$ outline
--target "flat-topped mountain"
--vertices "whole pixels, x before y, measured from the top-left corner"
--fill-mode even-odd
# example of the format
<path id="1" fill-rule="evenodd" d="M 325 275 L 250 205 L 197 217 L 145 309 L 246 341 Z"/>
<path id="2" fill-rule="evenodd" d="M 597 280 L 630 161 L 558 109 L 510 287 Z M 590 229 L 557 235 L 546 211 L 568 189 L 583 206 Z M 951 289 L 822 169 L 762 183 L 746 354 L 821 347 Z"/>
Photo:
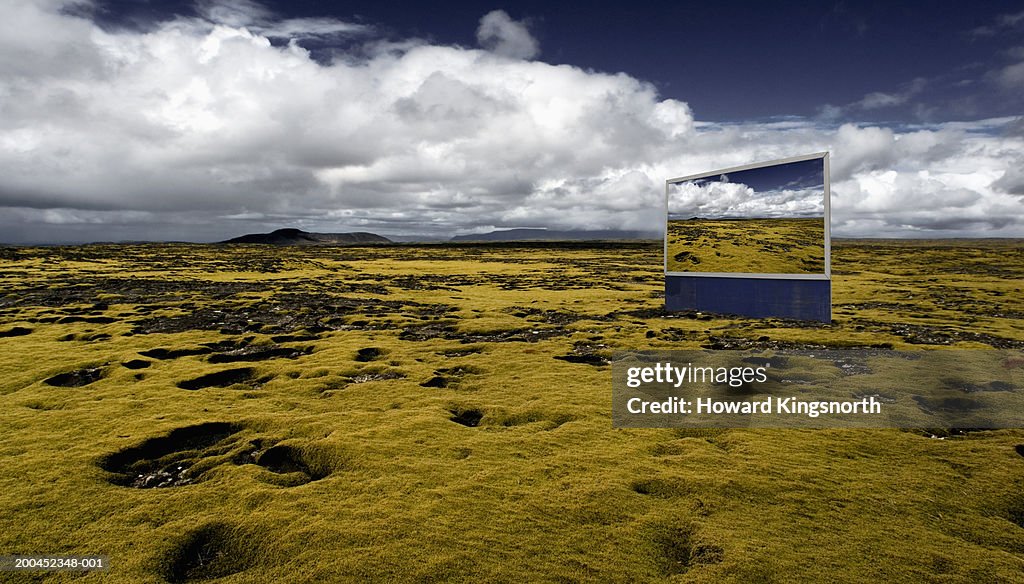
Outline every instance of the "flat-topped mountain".
<path id="1" fill-rule="evenodd" d="M 455 236 L 450 239 L 454 242 L 463 241 L 552 241 L 575 240 L 608 240 L 651 239 L 660 238 L 659 234 L 655 232 L 628 231 L 618 230 L 565 231 L 529 228 L 502 230 L 484 233 Z"/>
<path id="2" fill-rule="evenodd" d="M 379 243 L 392 243 L 388 238 L 376 234 L 365 232 L 335 233 L 314 233 L 292 228 L 286 228 L 263 234 L 248 234 L 227 240 L 221 243 L 239 244 L 305 245 L 325 245 Z"/>

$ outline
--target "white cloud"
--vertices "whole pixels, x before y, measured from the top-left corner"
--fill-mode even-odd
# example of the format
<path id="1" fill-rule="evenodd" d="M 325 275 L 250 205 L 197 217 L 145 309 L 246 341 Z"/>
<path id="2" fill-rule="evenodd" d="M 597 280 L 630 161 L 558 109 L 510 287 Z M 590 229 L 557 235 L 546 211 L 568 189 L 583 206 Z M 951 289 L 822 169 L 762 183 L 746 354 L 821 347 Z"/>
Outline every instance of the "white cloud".
<path id="1" fill-rule="evenodd" d="M 234 28 L 245 28 L 269 38 L 287 38 L 298 39 L 322 37 L 349 36 L 364 34 L 372 31 L 369 27 L 332 18 L 302 18 L 278 19 L 274 13 L 260 3 L 250 0 L 199 0 L 195 5 L 196 11 L 203 19 L 212 23 Z"/>
<path id="2" fill-rule="evenodd" d="M 504 10 L 495 10 L 482 17 L 476 35 L 481 46 L 496 53 L 507 57 L 521 59 L 530 59 L 536 57 L 540 52 L 539 44 L 523 22 L 515 21 Z"/>
<path id="3" fill-rule="evenodd" d="M 260 3 L 250 0 L 198 0 L 195 4 L 196 11 L 200 16 L 209 21 L 231 27 L 243 27 L 267 22 L 273 18 L 273 13 Z"/>
<path id="4" fill-rule="evenodd" d="M 268 26 L 253 27 L 253 31 L 271 38 L 287 38 L 294 39 L 360 35 L 368 33 L 372 30 L 364 25 L 356 24 L 328 18 L 296 18 L 281 21 Z"/>
<path id="5" fill-rule="evenodd" d="M 745 184 L 723 180 L 702 183 L 688 182 L 671 185 L 669 191 L 669 213 L 675 218 L 687 219 L 691 217 L 713 218 L 730 217 L 772 217 L 777 218 L 824 217 L 823 189 L 784 189 L 769 191 L 758 191 Z"/>
<path id="6" fill-rule="evenodd" d="M 688 182 L 672 185 L 669 189 L 669 214 L 673 216 L 698 216 L 702 217 L 724 215 L 739 215 L 738 206 L 757 197 L 754 189 L 744 184 L 730 182 L 724 180 L 701 184 Z"/>
<path id="7" fill-rule="evenodd" d="M 1018 91 L 1024 89 L 1024 60 L 1004 67 L 998 72 L 997 77 L 999 83 L 1006 89 Z"/>
<path id="8" fill-rule="evenodd" d="M 509 31 L 528 31 L 504 15 L 489 50 L 372 39 L 328 63 L 316 62 L 298 43 L 270 43 L 267 30 L 293 38 L 315 33 L 316 26 L 275 21 L 273 15 L 238 2 L 207 4 L 202 18 L 178 18 L 144 32 L 104 31 L 84 16 L 61 11 L 62 3 L 9 0 L 0 27 L 0 229 L 8 241 L 71 239 L 219 239 L 245 232 L 287 226 L 325 230 L 360 229 L 388 234 L 465 232 L 481 226 L 516 227 L 660 229 L 665 178 L 827 149 L 832 151 L 836 235 L 1024 235 L 1024 203 L 1014 169 L 1024 166 L 1024 139 L 1013 118 L 944 124 L 909 129 L 822 124 L 813 120 L 736 124 L 697 123 L 685 102 L 662 98 L 652 85 L 624 74 L 607 74 L 529 60 L 537 48 Z M 334 34 L 365 34 L 368 30 L 344 30 L 340 21 L 318 21 Z"/>
<path id="9" fill-rule="evenodd" d="M 1019 165 L 1015 167 L 1007 168 L 1001 177 L 992 183 L 993 187 L 1003 192 L 1017 196 L 1024 197 L 1024 168 Z"/>
<path id="10" fill-rule="evenodd" d="M 880 92 L 874 92 L 866 95 L 858 104 L 861 108 L 869 110 L 900 105 L 906 102 L 906 96 L 895 94 Z"/>
<path id="11" fill-rule="evenodd" d="M 969 34 L 979 37 L 986 37 L 995 36 L 1015 29 L 1024 24 L 1024 11 L 1019 12 L 1003 14 L 997 17 L 993 22 L 988 25 L 981 26 L 971 30 Z"/>
<path id="12" fill-rule="evenodd" d="M 821 114 L 827 117 L 838 117 L 845 110 L 872 110 L 888 108 L 904 105 L 920 94 L 928 86 L 928 80 L 919 77 L 906 84 L 897 92 L 876 92 L 868 93 L 860 100 L 841 108 L 825 105 Z"/>

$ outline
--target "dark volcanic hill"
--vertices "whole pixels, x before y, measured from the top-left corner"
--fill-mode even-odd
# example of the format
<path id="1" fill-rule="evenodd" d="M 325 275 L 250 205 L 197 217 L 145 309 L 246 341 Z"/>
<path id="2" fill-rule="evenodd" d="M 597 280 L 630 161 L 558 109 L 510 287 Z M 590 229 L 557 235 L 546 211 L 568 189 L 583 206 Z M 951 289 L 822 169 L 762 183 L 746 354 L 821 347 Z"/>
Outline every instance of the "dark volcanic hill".
<path id="1" fill-rule="evenodd" d="M 553 241 L 576 240 L 616 240 L 639 239 L 657 239 L 662 236 L 656 232 L 650 232 L 615 230 L 573 231 L 564 231 L 541 229 L 524 229 L 497 230 L 487 233 L 463 235 L 452 237 L 450 241 Z"/>
<path id="2" fill-rule="evenodd" d="M 341 233 L 311 233 L 292 228 L 279 229 L 267 234 L 249 234 L 227 240 L 221 243 L 236 244 L 240 243 L 255 244 L 291 245 L 325 245 L 379 243 L 391 243 L 390 239 L 371 233 L 363 232 Z"/>

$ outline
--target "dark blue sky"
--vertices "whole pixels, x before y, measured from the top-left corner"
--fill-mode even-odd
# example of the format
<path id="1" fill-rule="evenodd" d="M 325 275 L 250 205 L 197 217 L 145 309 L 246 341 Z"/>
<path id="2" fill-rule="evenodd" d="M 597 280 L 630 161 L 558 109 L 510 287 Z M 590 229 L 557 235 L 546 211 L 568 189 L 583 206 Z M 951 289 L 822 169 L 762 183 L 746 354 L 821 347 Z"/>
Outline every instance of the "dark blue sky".
<path id="1" fill-rule="evenodd" d="M 993 88 L 992 75 L 1001 67 L 1013 62 L 1024 46 L 1024 22 L 1006 22 L 1006 16 L 1021 13 L 1021 2 L 889 2 L 877 1 L 817 3 L 793 2 L 544 2 L 540 1 L 413 3 L 354 1 L 261 1 L 283 18 L 332 16 L 373 26 L 379 34 L 398 40 L 416 36 L 441 44 L 476 45 L 475 32 L 482 14 L 502 8 L 514 19 L 527 21 L 542 50 L 539 59 L 607 72 L 623 72 L 655 84 L 663 95 L 689 102 L 697 119 L 722 122 L 802 116 L 832 117 L 838 121 L 905 123 L 969 120 L 1019 114 L 1024 110 L 1019 94 Z M 176 0 L 103 1 L 102 21 L 138 25 L 195 12 L 193 2 Z"/>
<path id="2" fill-rule="evenodd" d="M 693 181 L 697 184 L 701 185 L 706 183 L 722 181 L 722 176 L 726 177 L 728 182 L 745 184 L 756 191 L 793 190 L 817 188 L 823 188 L 823 163 L 821 157 L 809 160 L 790 163 L 765 166 L 747 170 L 722 174 L 715 174 L 706 178 Z"/>
<path id="3" fill-rule="evenodd" d="M 283 227 L 437 237 L 502 228 L 660 230 L 665 178 L 829 150 L 834 234 L 846 237 L 1021 237 L 1024 224 L 1024 5 L 1007 1 L 942 3 L 924 2 L 750 3 L 737 1 L 580 3 L 515 2 L 457 3 L 320 2 L 305 0 L 0 0 L 0 107 L 0 235 L 11 242 L 159 239 L 210 241 Z"/>

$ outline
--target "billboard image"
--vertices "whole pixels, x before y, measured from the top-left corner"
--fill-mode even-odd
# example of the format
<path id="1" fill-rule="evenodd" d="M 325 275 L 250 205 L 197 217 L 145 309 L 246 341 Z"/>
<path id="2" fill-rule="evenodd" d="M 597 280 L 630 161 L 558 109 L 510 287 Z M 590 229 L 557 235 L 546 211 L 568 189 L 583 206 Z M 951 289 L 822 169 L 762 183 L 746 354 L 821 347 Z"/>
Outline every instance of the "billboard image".
<path id="1" fill-rule="evenodd" d="M 827 152 L 802 157 L 722 170 L 666 181 L 666 273 L 721 274 L 795 275 L 828 278 Z"/>

